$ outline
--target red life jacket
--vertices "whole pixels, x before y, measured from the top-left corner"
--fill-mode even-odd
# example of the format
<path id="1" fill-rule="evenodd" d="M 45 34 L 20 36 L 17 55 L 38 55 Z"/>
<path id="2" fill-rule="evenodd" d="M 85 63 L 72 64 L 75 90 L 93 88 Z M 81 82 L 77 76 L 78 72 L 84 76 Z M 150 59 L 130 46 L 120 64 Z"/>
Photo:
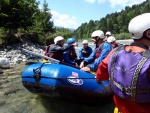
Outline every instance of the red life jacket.
<path id="1" fill-rule="evenodd" d="M 63 58 L 63 52 L 56 52 L 58 51 L 54 52 L 49 52 L 49 48 L 53 45 L 49 45 L 46 49 L 44 55 L 47 56 L 51 58 L 53 58 L 60 61 L 64 61 Z"/>
<path id="2" fill-rule="evenodd" d="M 100 45 L 97 50 L 96 53 L 96 59 L 100 56 L 101 52 L 101 47 L 103 44 L 104 43 L 100 44 Z"/>

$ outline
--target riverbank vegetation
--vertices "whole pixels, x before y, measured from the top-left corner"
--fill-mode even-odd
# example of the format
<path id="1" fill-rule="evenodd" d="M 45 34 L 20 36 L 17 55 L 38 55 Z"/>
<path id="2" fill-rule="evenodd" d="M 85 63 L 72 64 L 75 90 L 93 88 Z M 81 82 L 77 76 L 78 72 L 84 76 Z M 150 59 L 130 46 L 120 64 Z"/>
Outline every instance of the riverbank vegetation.
<path id="1" fill-rule="evenodd" d="M 39 6 L 40 2 L 36 2 L 36 0 L 1 0 L 0 3 L 0 44 L 3 45 L 7 45 L 24 41 L 24 40 L 28 40 L 35 43 L 43 44 L 45 45 L 46 44 L 53 43 L 53 40 L 55 36 L 59 35 L 63 35 L 65 38 L 70 37 L 71 37 L 72 33 L 69 29 L 61 28 L 63 29 L 61 29 L 54 27 L 53 21 L 51 20 L 52 16 L 49 7 L 48 9 L 48 5 L 45 0 L 42 8 L 39 8 Z"/>
<path id="2" fill-rule="evenodd" d="M 130 20 L 134 17 L 140 14 L 148 12 L 149 14 L 150 10 L 150 0 L 147 0 L 140 4 L 134 5 L 132 7 L 128 6 L 125 7 L 125 9 L 120 11 L 121 12 L 116 12 L 111 14 L 107 14 L 106 17 L 104 17 L 99 20 L 93 21 L 95 20 L 90 20 L 89 23 L 84 23 L 79 27 L 78 28 L 75 32 L 76 35 L 75 36 L 79 39 L 83 39 L 89 37 L 90 37 L 91 33 L 95 30 L 100 29 L 104 31 L 106 33 L 108 31 L 109 31 L 119 40 L 126 39 L 130 39 L 131 37 L 129 33 L 128 32 L 128 25 Z"/>
<path id="3" fill-rule="evenodd" d="M 131 37 L 128 32 L 128 29 L 127 29 L 129 21 L 135 16 L 141 14 L 141 13 L 150 12 L 150 0 L 146 0 L 146 1 L 138 5 L 133 5 L 132 7 L 126 6 L 125 9 L 120 12 L 116 12 L 111 14 L 107 14 L 106 17 L 101 18 L 100 20 L 95 20 L 97 21 L 90 20 L 89 23 L 84 23 L 75 30 L 73 31 L 69 29 L 65 28 L 61 28 L 54 26 L 54 24 L 52 20 L 52 16 L 51 11 L 48 7 L 48 5 L 45 0 L 44 1 L 43 5 L 40 9 L 39 4 L 41 3 L 34 0 L 0 0 L 0 45 L 4 46 L 16 43 L 20 43 L 26 41 L 30 41 L 34 43 L 42 44 L 43 45 L 47 45 L 54 42 L 53 41 L 54 37 L 60 35 L 64 37 L 66 39 L 70 37 L 75 37 L 77 40 L 90 39 L 90 36 L 93 31 L 99 29 L 103 30 L 104 32 L 109 31 L 111 31 L 114 36 L 118 39 L 130 39 Z"/>

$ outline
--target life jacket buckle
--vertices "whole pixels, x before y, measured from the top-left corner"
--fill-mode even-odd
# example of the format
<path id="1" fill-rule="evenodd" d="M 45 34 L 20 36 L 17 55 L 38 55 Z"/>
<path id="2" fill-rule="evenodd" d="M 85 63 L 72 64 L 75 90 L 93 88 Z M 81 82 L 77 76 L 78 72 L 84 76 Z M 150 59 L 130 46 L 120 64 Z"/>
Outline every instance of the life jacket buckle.
<path id="1" fill-rule="evenodd" d="M 131 88 L 129 87 L 125 88 L 124 86 L 123 88 L 123 92 L 124 92 L 129 95 L 131 94 Z"/>

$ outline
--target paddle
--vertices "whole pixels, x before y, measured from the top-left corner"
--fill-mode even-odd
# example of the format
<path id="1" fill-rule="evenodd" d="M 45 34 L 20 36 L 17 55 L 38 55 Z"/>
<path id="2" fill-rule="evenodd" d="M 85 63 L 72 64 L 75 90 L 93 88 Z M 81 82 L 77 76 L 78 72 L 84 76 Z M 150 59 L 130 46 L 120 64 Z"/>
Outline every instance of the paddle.
<path id="1" fill-rule="evenodd" d="M 47 56 L 41 55 L 40 53 L 36 53 L 28 50 L 27 49 L 23 49 L 22 47 L 22 51 L 23 51 L 36 56 L 47 59 L 50 63 L 57 64 L 61 64 L 73 67 L 79 69 L 80 69 L 80 68 L 70 64 L 62 62 L 58 60 L 51 58 Z"/>
<path id="2" fill-rule="evenodd" d="M 41 55 L 40 53 L 36 53 L 28 50 L 27 49 L 23 49 L 22 47 L 22 51 L 26 52 L 33 55 L 43 58 L 48 59 L 50 63 L 59 64 L 61 64 L 73 67 L 79 69 L 81 69 L 77 67 L 66 63 L 60 61 L 49 57 L 47 56 Z M 97 79 L 95 77 L 93 78 L 85 78 L 87 77 L 83 78 L 75 78 L 77 77 L 71 78 L 60 78 L 50 77 L 42 76 L 43 78 L 56 79 L 60 80 L 67 79 Z M 21 77 L 24 78 L 31 78 L 34 76 L 24 76 L 26 77 Z M 88 73 L 88 72 L 87 71 L 87 73 Z M 93 74 L 93 76 L 94 76 L 94 75 Z"/>

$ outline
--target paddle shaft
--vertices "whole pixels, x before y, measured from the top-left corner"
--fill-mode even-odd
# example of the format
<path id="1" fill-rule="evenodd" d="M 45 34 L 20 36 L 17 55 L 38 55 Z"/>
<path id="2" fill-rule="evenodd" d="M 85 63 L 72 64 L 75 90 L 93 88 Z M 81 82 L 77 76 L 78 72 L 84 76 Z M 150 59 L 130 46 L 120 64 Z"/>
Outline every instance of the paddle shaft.
<path id="1" fill-rule="evenodd" d="M 48 59 L 50 63 L 51 62 L 55 64 L 61 64 L 73 67 L 79 69 L 80 69 L 80 68 L 70 64 L 66 63 L 60 61 L 49 57 L 44 55 L 39 54 L 41 53 L 37 53 L 27 50 L 28 49 L 23 49 L 22 47 L 22 51 L 23 51 L 36 56 L 47 59 L 47 61 Z"/>
<path id="2" fill-rule="evenodd" d="M 24 49 L 22 48 L 23 51 L 36 56 L 47 59 L 50 61 L 56 62 L 57 64 L 61 62 L 60 61 L 49 57 L 44 55 L 39 54 L 41 53 L 37 53 L 27 50 L 28 49 Z"/>

